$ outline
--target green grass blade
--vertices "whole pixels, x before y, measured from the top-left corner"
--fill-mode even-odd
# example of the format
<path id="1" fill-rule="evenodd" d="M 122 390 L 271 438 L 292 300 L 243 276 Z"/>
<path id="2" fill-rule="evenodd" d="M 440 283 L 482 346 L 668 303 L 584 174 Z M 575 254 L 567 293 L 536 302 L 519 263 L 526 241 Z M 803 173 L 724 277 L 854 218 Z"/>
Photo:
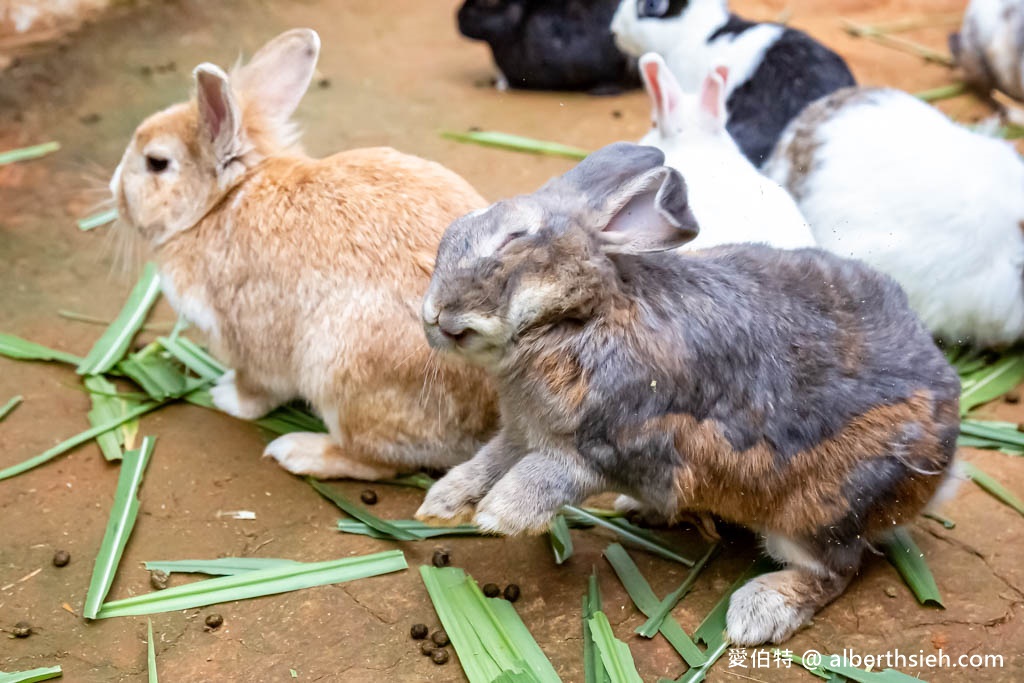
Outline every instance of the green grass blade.
<path id="1" fill-rule="evenodd" d="M 570 532 L 565 517 L 561 514 L 557 514 L 554 518 L 548 530 L 549 541 L 555 558 L 556 564 L 561 565 L 573 554 L 573 544 Z"/>
<path id="2" fill-rule="evenodd" d="M 323 562 L 303 563 L 251 571 L 242 574 L 213 578 L 104 604 L 98 613 L 98 619 L 126 616 L 136 616 L 201 607 L 213 604 L 277 594 L 310 587 L 344 582 L 406 569 L 407 565 L 403 554 L 399 549 L 384 552 Z"/>
<path id="3" fill-rule="evenodd" d="M 893 531 L 892 538 L 885 544 L 884 549 L 887 557 L 900 574 L 905 582 L 911 589 L 921 604 L 931 604 L 945 608 L 938 587 L 922 553 L 905 528 L 899 528 Z"/>
<path id="4" fill-rule="evenodd" d="M 0 408 L 0 421 L 2 421 L 14 410 L 22 403 L 23 399 L 22 395 L 15 395 Z"/>
<path id="5" fill-rule="evenodd" d="M 95 426 L 70 438 L 40 454 L 22 462 L 0 470 L 0 480 L 10 478 L 43 464 L 59 456 L 77 446 L 135 419 L 164 405 L 163 403 L 154 402 L 142 404 L 130 409 L 118 418 L 107 423 Z"/>
<path id="6" fill-rule="evenodd" d="M 171 361 L 156 354 L 145 354 L 141 352 L 122 360 L 117 365 L 118 370 L 137 384 L 152 398 L 159 401 L 180 396 L 188 392 L 190 385 L 186 376 Z"/>
<path id="7" fill-rule="evenodd" d="M 77 365 L 81 363 L 83 359 L 72 354 L 52 349 L 10 334 L 0 334 L 0 355 L 19 360 L 46 361 L 57 361 Z"/>
<path id="8" fill-rule="evenodd" d="M 447 536 L 478 536 L 483 535 L 479 528 L 471 524 L 466 524 L 448 527 L 439 527 L 428 525 L 417 520 L 389 520 L 389 524 L 412 534 L 419 540 Z M 338 530 L 345 533 L 364 535 L 379 539 L 394 540 L 392 536 L 382 532 L 363 522 L 347 519 L 340 519 L 337 524 Z"/>
<path id="9" fill-rule="evenodd" d="M 105 378 L 97 375 L 84 378 L 84 384 L 89 391 L 92 407 L 87 415 L 90 423 L 94 426 L 106 424 L 125 414 L 128 409 L 127 402 L 117 397 L 117 388 Z M 123 456 L 122 446 L 126 443 L 126 424 L 96 436 L 96 440 L 106 460 L 111 461 L 121 460 Z"/>
<path id="10" fill-rule="evenodd" d="M 280 435 L 295 432 L 315 432 L 326 433 L 327 429 L 323 422 L 309 413 L 289 406 L 283 406 L 274 410 L 266 417 L 253 421 L 253 423 L 273 433 Z M 201 388 L 189 392 L 184 397 L 189 403 L 213 410 L 216 410 L 209 392 Z"/>
<path id="11" fill-rule="evenodd" d="M 441 136 L 450 140 L 513 151 L 562 157 L 574 160 L 582 160 L 590 153 L 586 150 L 557 143 L 537 140 L 522 136 L 494 131 L 472 131 L 466 132 L 442 131 Z"/>
<path id="12" fill-rule="evenodd" d="M 585 683 L 610 683 L 609 677 L 595 643 L 589 621 L 596 613 L 602 610 L 601 595 L 595 568 L 588 580 L 588 589 L 583 599 L 582 608 L 583 645 L 584 657 L 584 671 Z"/>
<path id="13" fill-rule="evenodd" d="M 159 337 L 156 341 L 176 359 L 189 369 L 205 380 L 217 380 L 226 372 L 226 368 L 195 343 L 184 337 L 178 337 L 173 339 L 166 337 Z"/>
<path id="14" fill-rule="evenodd" d="M 588 621 L 596 648 L 600 654 L 603 665 L 608 674 L 611 683 L 643 683 L 642 679 L 637 671 L 632 655 L 627 644 L 615 638 L 607 618 L 603 612 L 597 610 Z"/>
<path id="15" fill-rule="evenodd" d="M 146 437 L 139 449 L 126 452 L 121 468 L 115 495 L 104 537 L 95 561 L 92 577 L 83 609 L 83 616 L 87 619 L 95 619 L 114 579 L 123 551 L 134 526 L 140 504 L 138 497 L 138 490 L 155 445 L 155 437 Z"/>
<path id="16" fill-rule="evenodd" d="M 722 642 L 729 643 L 726 634 L 726 615 L 732 593 L 751 579 L 761 574 L 772 571 L 776 568 L 773 562 L 769 558 L 763 557 L 753 563 L 730 587 L 701 623 L 694 633 L 694 640 L 705 643 L 709 647 L 708 655 L 709 663 L 703 668 L 709 668 L 713 661 L 710 652 L 717 651 Z"/>
<path id="17" fill-rule="evenodd" d="M 376 531 L 394 540 L 408 541 L 421 540 L 416 535 L 380 518 L 350 501 L 337 491 L 323 482 L 307 477 L 307 482 L 321 495 L 333 503 L 347 514 L 372 528 Z"/>
<path id="18" fill-rule="evenodd" d="M 706 565 L 717 548 L 717 544 L 712 544 L 690 571 L 684 581 L 678 588 L 663 599 L 644 624 L 637 628 L 635 632 L 644 637 L 651 638 L 658 632 L 663 622 L 680 601 L 691 589 L 701 571 Z"/>
<path id="19" fill-rule="evenodd" d="M 158 683 L 158 676 L 157 672 L 155 646 L 153 638 L 153 633 L 151 620 L 147 618 L 147 633 L 148 631 L 147 645 L 148 679 L 148 683 Z"/>
<path id="20" fill-rule="evenodd" d="M 958 82 L 915 93 L 915 97 L 927 102 L 933 102 L 948 99 L 962 95 L 970 91 L 965 82 Z"/>
<path id="21" fill-rule="evenodd" d="M 42 144 L 0 152 L 0 165 L 4 165 L 17 162 L 35 159 L 42 157 L 60 150 L 60 143 L 56 141 L 51 141 Z"/>
<path id="22" fill-rule="evenodd" d="M 961 415 L 965 415 L 975 407 L 1000 397 L 1018 386 L 1024 379 L 1024 353 L 1019 347 L 1008 352 L 993 364 L 962 378 L 962 389 L 960 403 Z"/>
<path id="23" fill-rule="evenodd" d="M 676 679 L 676 683 L 699 683 L 705 680 L 708 672 L 717 660 L 721 658 L 729 648 L 730 643 L 727 639 L 716 643 L 714 647 L 709 647 L 705 652 L 707 662 L 704 666 L 691 668 L 685 673 L 680 678 Z"/>
<path id="24" fill-rule="evenodd" d="M 613 531 L 629 542 L 645 550 L 688 567 L 693 567 L 693 561 L 680 555 L 667 547 L 654 536 L 634 527 L 624 520 L 620 519 L 605 519 L 576 506 L 565 506 L 562 512 L 568 514 L 571 520 L 577 520 L 608 529 Z"/>
<path id="25" fill-rule="evenodd" d="M 660 607 L 660 602 L 632 559 L 624 548 L 618 544 L 611 544 L 604 550 L 604 555 L 611 565 L 637 608 L 648 617 L 653 616 Z M 658 630 L 687 663 L 690 667 L 699 667 L 706 662 L 705 656 L 673 617 L 663 618 Z"/>
<path id="26" fill-rule="evenodd" d="M 996 449 L 1007 447 L 1018 450 L 1024 448 L 1024 434 L 1018 428 L 1018 424 L 1003 422 L 997 422 L 967 419 L 961 421 L 961 436 L 973 438 L 971 445 L 975 447 L 986 447 Z M 986 446 L 978 445 L 980 443 L 991 444 Z"/>
<path id="27" fill-rule="evenodd" d="M 160 281 L 155 264 L 147 263 L 139 280 L 130 294 L 125 306 L 111 325 L 94 345 L 87 356 L 78 366 L 77 372 L 82 375 L 105 373 L 121 360 L 127 352 L 132 340 L 143 324 L 160 293 Z"/>
<path id="28" fill-rule="evenodd" d="M 561 682 L 553 667 L 522 622 L 511 603 L 497 598 L 485 598 L 477 584 L 460 569 L 452 567 L 440 568 L 421 566 L 420 573 L 436 611 L 457 652 L 470 683 L 489 683 L 494 680 L 529 681 L 540 683 Z"/>
<path id="29" fill-rule="evenodd" d="M 93 214 L 77 221 L 78 228 L 82 231 L 89 231 L 107 224 L 114 222 L 118 218 L 118 213 L 117 209 L 110 209 Z"/>
<path id="30" fill-rule="evenodd" d="M 145 566 L 148 571 L 160 570 L 169 573 L 201 573 L 209 575 L 228 576 L 264 569 L 301 564 L 292 560 L 273 558 L 218 558 L 211 560 L 146 561 Z"/>
<path id="31" fill-rule="evenodd" d="M 958 465 L 964 473 L 973 481 L 984 490 L 1005 504 L 1016 510 L 1019 514 L 1024 515 L 1024 503 L 990 475 L 984 472 L 971 463 L 962 460 Z"/>
<path id="32" fill-rule="evenodd" d="M 436 480 L 428 475 L 421 473 L 414 473 L 414 474 L 402 476 L 391 479 L 380 480 L 376 483 L 413 487 L 425 490 L 429 490 Z"/>
<path id="33" fill-rule="evenodd" d="M 8 673 L 0 672 L 0 683 L 34 683 L 60 677 L 62 676 L 62 670 L 60 666 L 53 666 L 55 667 L 41 668 L 19 672 L 14 672 Z"/>
<path id="34" fill-rule="evenodd" d="M 822 656 L 822 664 L 820 668 L 827 672 L 842 676 L 845 680 L 854 681 L 858 683 L 926 683 L 922 679 L 910 676 L 892 669 L 887 669 L 875 672 L 847 666 L 841 664 L 842 658 L 837 655 Z"/>

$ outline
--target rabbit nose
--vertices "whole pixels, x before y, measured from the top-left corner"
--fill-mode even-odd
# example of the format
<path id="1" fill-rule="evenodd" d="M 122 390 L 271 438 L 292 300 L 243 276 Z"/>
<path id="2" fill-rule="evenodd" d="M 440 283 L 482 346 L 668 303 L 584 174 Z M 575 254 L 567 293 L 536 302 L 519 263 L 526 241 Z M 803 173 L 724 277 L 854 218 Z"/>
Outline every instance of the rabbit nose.
<path id="1" fill-rule="evenodd" d="M 445 337 L 456 342 L 466 337 L 468 331 L 466 327 L 458 322 L 453 315 L 443 310 L 439 315 L 437 321 L 438 328 Z"/>

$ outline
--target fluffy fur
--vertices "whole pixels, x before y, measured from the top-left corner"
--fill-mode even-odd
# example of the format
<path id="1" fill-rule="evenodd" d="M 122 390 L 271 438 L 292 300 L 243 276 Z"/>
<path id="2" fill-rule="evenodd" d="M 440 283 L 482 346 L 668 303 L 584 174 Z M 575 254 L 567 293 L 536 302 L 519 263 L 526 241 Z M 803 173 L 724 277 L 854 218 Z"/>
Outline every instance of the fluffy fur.
<path id="1" fill-rule="evenodd" d="M 758 167 L 766 160 L 785 126 L 809 103 L 840 88 L 855 84 L 853 77 L 841 57 L 800 31 L 775 24 L 750 22 L 729 14 L 726 0 L 622 0 L 611 24 L 617 43 L 624 52 L 637 56 L 650 52 L 660 54 L 677 77 L 684 91 L 695 92 L 708 72 L 716 66 L 726 67 L 731 75 L 726 89 L 729 132 L 749 160 Z"/>
<path id="2" fill-rule="evenodd" d="M 728 75 L 724 68 L 714 69 L 706 75 L 697 93 L 684 93 L 661 57 L 649 52 L 640 59 L 640 71 L 652 105 L 653 128 L 639 143 L 659 148 L 665 155 L 665 164 L 679 170 L 685 178 L 690 206 L 701 228 L 699 235 L 686 247 L 697 249 L 723 244 L 758 241 L 779 248 L 796 248 L 816 245 L 810 229 L 790 195 L 777 183 L 762 175 L 744 156 L 726 129 L 725 91 Z"/>
<path id="3" fill-rule="evenodd" d="M 485 41 L 490 45 L 495 63 L 500 72 L 499 87 L 550 90 L 586 90 L 604 94 L 638 86 L 635 60 L 619 52 L 608 28 L 619 0 L 466 0 L 459 10 L 457 19 L 460 32 L 468 38 Z"/>
<path id="4" fill-rule="evenodd" d="M 950 36 L 950 47 L 968 82 L 986 92 L 996 88 L 1019 100 L 1024 100 L 1024 7 L 1019 0 L 971 0 L 966 11 L 960 33 Z"/>
<path id="5" fill-rule="evenodd" d="M 740 646 L 783 640 L 844 588 L 859 566 L 866 543 L 913 519 L 937 490 L 952 462 L 959 425 L 959 381 L 894 281 L 863 264 L 814 249 L 783 251 L 759 245 L 736 245 L 689 253 L 659 253 L 692 239 L 699 229 L 686 200 L 686 183 L 656 149 L 619 143 L 599 151 L 534 194 L 505 201 L 454 223 L 443 237 L 423 312 L 429 342 L 485 366 L 497 380 L 503 420 L 501 431 L 472 460 L 456 467 L 430 490 L 417 516 L 425 520 L 473 519 L 486 530 L 505 533 L 540 532 L 561 507 L 608 489 L 630 495 L 669 519 L 684 511 L 710 513 L 765 533 L 769 551 L 788 567 L 750 583 L 733 597 L 727 621 L 731 638 Z"/>
<path id="6" fill-rule="evenodd" d="M 954 343 L 973 342 L 982 345 L 1009 344 L 1024 335 L 1024 193 L 1024 163 L 1009 143 L 974 133 L 950 121 L 939 111 L 908 94 L 890 89 L 846 89 L 811 105 L 786 131 L 764 172 L 791 191 L 820 245 L 842 256 L 859 258 L 895 278 L 904 288 L 914 309 L 935 334 Z"/>
<path id="7" fill-rule="evenodd" d="M 451 358 L 433 356 L 419 333 L 418 310 L 442 231 L 454 218 L 483 205 L 483 200 L 464 180 L 440 165 L 384 148 L 351 150 L 318 161 L 296 151 L 294 130 L 289 121 L 312 76 L 320 43 L 314 31 L 294 30 L 275 38 L 229 78 L 213 64 L 196 67 L 196 97 L 151 116 L 138 127 L 111 182 L 121 217 L 151 245 L 165 293 L 176 310 L 204 333 L 214 354 L 232 368 L 213 391 L 214 402 L 228 413 L 251 420 L 292 398 L 306 399 L 324 419 L 330 434 L 291 434 L 275 440 L 265 451 L 292 472 L 327 477 L 379 478 L 422 466 L 446 467 L 468 458 L 496 428 L 496 400 L 484 374 Z"/>

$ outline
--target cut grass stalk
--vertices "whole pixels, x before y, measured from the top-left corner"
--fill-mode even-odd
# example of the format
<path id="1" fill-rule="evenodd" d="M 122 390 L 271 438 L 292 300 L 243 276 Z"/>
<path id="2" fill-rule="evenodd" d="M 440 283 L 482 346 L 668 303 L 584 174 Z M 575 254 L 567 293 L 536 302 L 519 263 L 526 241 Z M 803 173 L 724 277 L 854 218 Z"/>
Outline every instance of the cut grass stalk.
<path id="1" fill-rule="evenodd" d="M 118 215 L 117 209 L 109 209 L 92 214 L 77 221 L 78 228 L 82 231 L 89 231 L 113 222 L 117 219 Z"/>
<path id="2" fill-rule="evenodd" d="M 280 435 L 296 432 L 327 432 L 325 425 L 317 418 L 307 413 L 289 406 L 283 406 L 274 410 L 266 417 L 253 421 L 253 423 L 273 433 Z M 183 398 L 192 404 L 213 410 L 217 410 L 213 403 L 209 391 L 204 388 L 199 388 L 186 393 Z"/>
<path id="3" fill-rule="evenodd" d="M 445 138 L 464 143 L 468 143 L 520 152 L 561 157 L 579 161 L 583 159 L 591 152 L 583 149 L 552 142 L 538 140 L 518 135 L 494 131 L 470 131 L 466 132 L 442 131 L 441 136 Z"/>
<path id="4" fill-rule="evenodd" d="M 180 336 L 175 338 L 160 337 L 156 341 L 182 364 L 201 378 L 212 381 L 218 379 L 228 370 L 200 347 L 189 339 Z"/>
<path id="5" fill-rule="evenodd" d="M 92 407 L 87 416 L 93 426 L 105 424 L 114 420 L 123 415 L 128 409 L 127 402 L 117 397 L 116 387 L 104 377 L 98 375 L 84 378 L 84 385 L 90 393 Z M 96 441 L 106 461 L 117 461 L 122 459 L 123 455 L 122 447 L 126 444 L 126 437 L 133 432 L 127 423 L 97 436 Z M 133 447 L 129 442 L 128 447 Z"/>
<path id="6" fill-rule="evenodd" d="M 42 157 L 60 150 L 60 143 L 56 141 L 51 141 L 41 144 L 0 152 L 0 165 L 4 165 L 17 162 L 35 159 Z"/>
<path id="7" fill-rule="evenodd" d="M 989 474 L 984 472 L 971 463 L 962 460 L 959 464 L 961 471 L 985 491 L 1024 516 L 1024 503 Z"/>
<path id="8" fill-rule="evenodd" d="M 565 517 L 561 514 L 556 514 L 549 527 L 548 534 L 550 544 L 555 558 L 556 564 L 561 565 L 573 554 L 573 541 Z"/>
<path id="9" fill-rule="evenodd" d="M 110 325 L 113 321 L 98 317 L 62 309 L 57 311 L 57 315 L 62 318 L 78 322 L 106 327 Z M 140 330 L 150 332 L 170 332 L 173 328 L 173 323 L 163 322 L 144 323 Z"/>
<path id="10" fill-rule="evenodd" d="M 602 611 L 602 604 L 601 595 L 595 567 L 588 580 L 588 589 L 583 598 L 582 607 L 583 648 L 584 660 L 584 675 L 585 683 L 610 683 L 609 676 L 594 642 L 593 635 L 589 621 L 596 613 Z"/>
<path id="11" fill-rule="evenodd" d="M 25 671 L 8 673 L 0 672 L 0 683 L 34 683 L 57 678 L 62 676 L 62 670 L 60 666 L 53 666 L 55 667 L 39 668 Z"/>
<path id="12" fill-rule="evenodd" d="M 946 66 L 951 68 L 955 66 L 955 62 L 951 55 L 939 52 L 918 43 L 903 38 L 890 35 L 873 27 L 854 23 L 845 19 L 841 19 L 844 30 L 852 36 L 865 38 L 883 46 L 917 56 L 927 61 Z"/>
<path id="13" fill-rule="evenodd" d="M 77 371 L 79 375 L 101 374 L 108 371 L 123 358 L 129 347 L 132 340 L 143 324 L 160 293 L 160 281 L 155 264 L 147 263 L 139 280 L 131 292 L 125 305 L 115 320 L 95 344 L 86 357 L 78 366 Z"/>
<path id="14" fill-rule="evenodd" d="M 439 527 L 428 525 L 417 520 L 392 520 L 388 523 L 415 536 L 415 540 L 421 540 L 438 537 L 449 536 L 480 536 L 484 535 L 479 528 L 471 524 L 466 524 L 448 527 Z M 387 540 L 407 540 L 405 539 L 396 539 L 392 536 L 382 532 L 363 522 L 346 519 L 340 519 L 337 524 L 339 532 L 369 536 L 375 538 Z"/>
<path id="15" fill-rule="evenodd" d="M 615 638 L 613 631 L 606 615 L 601 611 L 595 611 L 588 621 L 589 626 L 594 639 L 594 643 L 611 683 L 643 683 L 642 679 L 637 671 L 632 655 L 627 644 Z"/>
<path id="16" fill-rule="evenodd" d="M 893 533 L 891 538 L 884 546 L 884 550 L 888 559 L 898 571 L 905 582 L 922 605 L 931 604 L 944 609 L 942 598 L 931 571 L 928 566 L 921 551 L 912 539 L 907 529 L 898 527 Z"/>
<path id="17" fill-rule="evenodd" d="M 706 565 L 717 548 L 717 543 L 711 545 L 705 553 L 691 569 L 683 583 L 675 590 L 664 598 L 645 623 L 637 628 L 635 632 L 644 637 L 651 638 L 660 630 L 662 623 L 685 595 L 690 591 L 701 571 Z"/>
<path id="18" fill-rule="evenodd" d="M 961 435 L 965 436 L 972 440 L 971 445 L 980 448 L 985 447 L 997 449 L 1007 447 L 1019 450 L 1024 448 L 1024 434 L 1019 429 L 1017 423 L 987 421 L 968 419 L 962 419 L 961 424 Z"/>
<path id="19" fill-rule="evenodd" d="M 365 524 L 381 534 L 394 540 L 409 541 L 421 540 L 417 535 L 378 517 L 365 509 L 351 502 L 333 488 L 311 477 L 307 477 L 306 481 L 321 495 L 333 503 L 347 514 Z"/>
<path id="20" fill-rule="evenodd" d="M 147 634 L 148 632 L 147 642 L 148 683 L 158 683 L 158 676 L 157 672 L 155 647 L 153 637 L 153 632 L 151 620 L 147 618 Z"/>
<path id="21" fill-rule="evenodd" d="M 960 409 L 962 417 L 977 406 L 998 398 L 1017 387 L 1024 379 L 1024 351 L 1018 346 L 1000 356 L 994 363 L 966 373 L 958 367 L 961 377 L 962 386 L 960 402 Z"/>
<path id="22" fill-rule="evenodd" d="M 57 361 L 77 365 L 81 363 L 83 359 L 72 354 L 52 349 L 10 334 L 0 334 L 0 355 L 17 360 L 46 361 Z"/>
<path id="23" fill-rule="evenodd" d="M 15 395 L 0 408 L 0 421 L 2 421 L 14 410 L 22 403 L 23 399 L 22 395 Z"/>
<path id="24" fill-rule="evenodd" d="M 403 554 L 399 549 L 384 552 L 323 562 L 297 564 L 251 571 L 241 574 L 209 579 L 104 604 L 97 615 L 98 619 L 126 616 L 135 616 L 194 608 L 220 603 L 265 596 L 317 586 L 344 582 L 406 569 L 407 565 Z"/>
<path id="25" fill-rule="evenodd" d="M 155 344 L 146 347 L 141 351 L 120 361 L 117 365 L 118 370 L 137 384 L 154 400 L 163 401 L 181 396 L 198 387 L 207 384 L 207 381 L 190 382 L 183 372 L 169 359 L 161 356 L 159 352 L 160 346 Z"/>
<path id="26" fill-rule="evenodd" d="M 273 558 L 218 558 L 211 560 L 146 561 L 145 566 L 148 571 L 163 571 L 167 573 L 199 573 L 218 576 L 230 576 L 258 570 L 300 564 L 292 560 Z"/>
<path id="27" fill-rule="evenodd" d="M 637 566 L 624 548 L 617 543 L 609 545 L 605 550 L 604 554 L 636 606 L 644 615 L 651 617 L 660 609 L 660 602 Z M 657 631 L 661 633 L 686 662 L 690 667 L 698 667 L 706 663 L 705 656 L 673 617 L 666 615 L 662 620 Z"/>
<path id="28" fill-rule="evenodd" d="M 376 483 L 413 487 L 425 490 L 429 490 L 436 480 L 429 476 L 423 473 L 416 473 L 414 474 L 402 476 L 391 479 L 380 480 Z"/>
<path id="29" fill-rule="evenodd" d="M 575 506 L 565 506 L 562 511 L 569 514 L 570 519 L 582 521 L 611 530 L 629 542 L 645 550 L 688 567 L 693 567 L 694 562 L 680 555 L 667 547 L 655 537 L 640 530 L 621 519 L 608 520 Z"/>
<path id="30" fill-rule="evenodd" d="M 926 102 L 935 102 L 960 96 L 969 92 L 968 86 L 962 82 L 958 82 L 914 93 L 916 97 Z"/>
<path id="31" fill-rule="evenodd" d="M 951 530 L 955 528 L 956 524 L 954 521 L 933 512 L 926 512 L 921 513 L 923 517 L 930 519 L 942 525 L 946 529 Z"/>
<path id="32" fill-rule="evenodd" d="M 22 462 L 0 470 L 0 480 L 10 478 L 43 464 L 57 457 L 79 445 L 93 439 L 99 435 L 118 427 L 160 407 L 165 404 L 153 402 L 141 404 L 128 410 L 120 417 L 107 423 L 95 426 L 68 439 L 40 454 Z"/>
<path id="33" fill-rule="evenodd" d="M 125 453 L 106 531 L 94 564 L 94 569 L 83 609 L 83 616 L 87 619 L 95 619 L 114 579 L 124 549 L 134 526 L 140 504 L 138 490 L 155 445 L 155 437 L 146 437 L 139 448 Z"/>
<path id="34" fill-rule="evenodd" d="M 512 604 L 499 598 L 485 598 L 475 581 L 459 568 L 420 566 L 422 579 L 443 626 L 457 652 L 464 671 L 470 683 L 491 683 L 495 681 L 546 683 L 560 682 L 560 678 L 519 617 Z"/>

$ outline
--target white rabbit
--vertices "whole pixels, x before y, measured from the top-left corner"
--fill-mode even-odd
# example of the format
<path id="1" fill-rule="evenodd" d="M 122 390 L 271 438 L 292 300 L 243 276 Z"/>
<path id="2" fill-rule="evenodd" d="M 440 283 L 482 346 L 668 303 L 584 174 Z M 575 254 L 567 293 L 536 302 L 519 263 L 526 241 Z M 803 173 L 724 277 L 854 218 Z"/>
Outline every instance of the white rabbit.
<path id="1" fill-rule="evenodd" d="M 654 127 L 639 143 L 663 150 L 667 165 L 679 170 L 686 182 L 691 209 L 702 227 L 700 234 L 686 247 L 696 249 L 731 243 L 760 242 L 779 248 L 795 248 L 815 246 L 811 230 L 790 195 L 774 181 L 762 175 L 744 156 L 725 128 L 725 98 L 727 70 L 722 66 L 706 74 L 698 95 L 683 93 L 677 81 L 659 54 L 648 53 L 640 59 L 640 72 L 652 103 Z"/>
<path id="2" fill-rule="evenodd" d="M 1024 100 L 1024 4 L 1018 0 L 971 0 L 965 14 L 960 32 L 950 36 L 950 47 L 968 82 L 987 91 L 996 88 L 1018 100 Z"/>
<path id="3" fill-rule="evenodd" d="M 859 258 L 895 278 L 905 288 L 911 304 L 934 334 L 949 341 L 994 345 L 1010 343 L 1024 335 L 1024 163 L 1009 143 L 966 130 L 917 98 L 898 90 L 849 88 L 812 103 L 786 130 L 764 171 L 791 191 L 821 246 L 843 256 Z"/>

